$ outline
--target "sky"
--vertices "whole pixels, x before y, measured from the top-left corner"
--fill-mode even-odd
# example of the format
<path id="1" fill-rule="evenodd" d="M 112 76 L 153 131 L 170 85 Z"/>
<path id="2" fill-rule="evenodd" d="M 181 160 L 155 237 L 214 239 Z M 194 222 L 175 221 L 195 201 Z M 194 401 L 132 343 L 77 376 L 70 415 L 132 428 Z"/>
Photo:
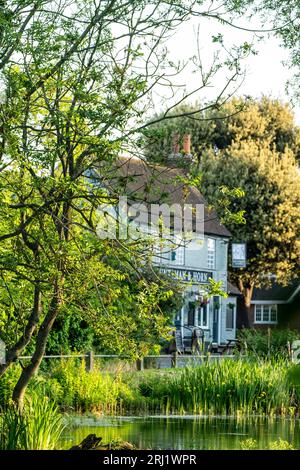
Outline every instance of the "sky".
<path id="1" fill-rule="evenodd" d="M 208 67 L 218 46 L 212 43 L 212 36 L 219 33 L 223 35 L 226 46 L 236 46 L 246 41 L 250 42 L 255 41 L 254 49 L 258 51 L 256 55 L 251 55 L 241 63 L 246 72 L 246 76 L 242 85 L 236 92 L 237 95 L 247 95 L 257 98 L 265 95 L 291 103 L 291 97 L 287 94 L 285 89 L 287 81 L 293 77 L 293 72 L 288 65 L 283 63 L 288 60 L 288 51 L 281 47 L 278 39 L 272 35 L 268 37 L 267 33 L 261 35 L 259 41 L 256 35 L 226 26 L 222 26 L 214 20 L 200 19 L 182 25 L 174 36 L 168 40 L 167 45 L 173 60 L 186 60 L 197 51 L 197 42 L 199 43 L 202 62 Z M 211 86 L 195 97 L 201 99 L 214 98 L 226 82 L 226 76 L 220 71 L 212 81 Z M 192 74 L 189 65 L 181 78 L 181 83 L 185 83 L 189 92 L 199 84 L 199 74 Z M 295 120 L 300 126 L 300 105 L 294 105 Z M 254 28 L 259 25 L 245 23 L 244 26 Z M 200 24 L 199 42 L 196 34 Z M 159 109 L 159 99 L 156 107 Z"/>

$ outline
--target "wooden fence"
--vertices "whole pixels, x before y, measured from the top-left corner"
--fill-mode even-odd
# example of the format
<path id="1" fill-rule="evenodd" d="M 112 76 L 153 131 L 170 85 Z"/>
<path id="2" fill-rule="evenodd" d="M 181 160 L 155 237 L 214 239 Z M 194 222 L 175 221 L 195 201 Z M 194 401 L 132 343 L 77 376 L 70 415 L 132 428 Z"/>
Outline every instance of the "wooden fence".
<path id="1" fill-rule="evenodd" d="M 208 355 L 183 355 L 176 353 L 171 354 L 159 355 L 149 355 L 135 361 L 135 366 L 137 370 L 152 369 L 160 369 L 180 367 L 184 367 L 188 365 L 199 365 L 208 362 L 229 359 L 235 359 L 238 357 L 243 357 L 245 356 L 225 355 L 216 355 L 212 354 Z M 87 371 L 93 371 L 95 364 L 94 359 L 118 359 L 125 362 L 129 362 L 130 360 L 118 355 L 100 354 L 94 354 L 92 350 L 84 354 L 51 355 L 44 355 L 42 359 L 57 359 L 80 358 L 85 360 L 86 368 Z M 18 359 L 25 360 L 30 360 L 32 356 L 22 356 Z"/>

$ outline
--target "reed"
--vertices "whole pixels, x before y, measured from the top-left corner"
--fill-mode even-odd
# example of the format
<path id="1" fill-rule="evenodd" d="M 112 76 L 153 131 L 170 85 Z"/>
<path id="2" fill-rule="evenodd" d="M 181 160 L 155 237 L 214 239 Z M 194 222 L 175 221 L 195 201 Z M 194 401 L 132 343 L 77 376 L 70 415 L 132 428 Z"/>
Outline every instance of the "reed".
<path id="1" fill-rule="evenodd" d="M 0 411 L 0 450 L 53 450 L 57 445 L 64 428 L 62 416 L 59 412 L 58 408 L 46 398 L 34 393 L 30 398 L 26 400 L 22 414 L 15 406 L 10 406 Z"/>
<path id="2" fill-rule="evenodd" d="M 132 398 L 132 393 L 127 384 L 123 382 L 121 373 L 116 373 L 112 374 L 105 372 L 101 372 L 96 368 L 90 372 L 85 371 L 85 362 L 74 359 L 67 360 L 63 360 L 49 371 L 47 375 L 39 378 L 39 386 L 43 388 L 45 394 L 62 409 L 71 409 L 82 412 L 89 411 L 94 411 L 105 414 L 112 414 L 121 413 L 124 401 L 130 401 Z"/>
<path id="3" fill-rule="evenodd" d="M 180 369 L 146 370 L 142 372 L 102 372 L 97 367 L 91 372 L 86 372 L 84 362 L 73 359 L 60 361 L 35 378 L 27 394 L 38 393 L 41 399 L 47 398 L 61 409 L 83 412 L 95 412 L 107 415 L 123 414 L 150 413 L 182 414 L 189 413 L 203 415 L 253 415 L 253 414 L 294 416 L 299 413 L 300 393 L 300 367 L 292 365 L 284 360 L 259 360 L 254 358 L 230 360 L 208 361 L 199 366 L 190 366 Z M 17 420 L 14 425 L 19 429 Z M 35 407 L 38 411 L 39 402 Z"/>
<path id="4" fill-rule="evenodd" d="M 240 360 L 222 360 L 222 361 L 206 363 L 196 367 L 187 367 L 174 374 L 167 376 L 165 381 L 163 376 L 159 375 L 153 380 L 146 380 L 139 385 L 140 392 L 154 402 L 160 401 L 161 411 L 171 413 L 216 414 L 220 415 L 257 414 L 271 415 L 276 414 L 286 414 L 290 412 L 292 391 L 287 380 L 286 365 L 285 361 L 267 362 L 247 362 Z"/>

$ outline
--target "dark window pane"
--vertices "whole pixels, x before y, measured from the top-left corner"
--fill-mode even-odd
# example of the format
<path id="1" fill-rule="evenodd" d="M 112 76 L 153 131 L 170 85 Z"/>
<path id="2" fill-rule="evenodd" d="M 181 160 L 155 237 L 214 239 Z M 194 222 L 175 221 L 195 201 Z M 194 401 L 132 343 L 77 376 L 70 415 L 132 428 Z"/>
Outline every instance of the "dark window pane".
<path id="1" fill-rule="evenodd" d="M 262 320 L 262 309 L 260 305 L 256 305 L 256 321 L 259 322 Z"/>
<path id="2" fill-rule="evenodd" d="M 268 322 L 269 320 L 269 310 L 270 310 L 268 305 L 264 305 L 263 308 L 263 320 L 264 322 Z"/>
<path id="3" fill-rule="evenodd" d="M 207 305 L 205 305 L 202 310 L 202 326 L 207 326 L 208 315 L 207 314 Z"/>
<path id="4" fill-rule="evenodd" d="M 229 329 L 233 329 L 234 327 L 234 308 L 230 307 L 232 306 L 227 306 L 226 313 L 226 328 Z"/>
<path id="5" fill-rule="evenodd" d="M 276 305 L 272 305 L 271 308 L 271 321 L 273 322 L 277 322 L 277 309 Z"/>

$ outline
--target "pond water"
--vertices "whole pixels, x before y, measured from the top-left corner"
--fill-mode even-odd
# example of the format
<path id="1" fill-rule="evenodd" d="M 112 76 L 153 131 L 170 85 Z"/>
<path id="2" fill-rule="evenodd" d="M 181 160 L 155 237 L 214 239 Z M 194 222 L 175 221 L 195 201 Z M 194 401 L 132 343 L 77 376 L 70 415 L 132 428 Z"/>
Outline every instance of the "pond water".
<path id="1" fill-rule="evenodd" d="M 258 449 L 268 449 L 270 443 L 281 439 L 289 442 L 296 449 L 300 449 L 300 420 L 295 419 L 264 418 L 260 417 L 246 418 L 178 416 L 116 417 L 73 416 L 69 418 L 67 427 L 64 432 L 60 445 L 61 449 L 68 449 L 73 445 L 78 444 L 89 434 L 93 433 L 102 438 L 104 443 L 119 439 L 131 442 L 141 449 L 186 449 L 201 450 L 218 449 L 222 450 L 233 449 L 241 449 L 241 442 L 250 439 L 256 440 Z"/>

